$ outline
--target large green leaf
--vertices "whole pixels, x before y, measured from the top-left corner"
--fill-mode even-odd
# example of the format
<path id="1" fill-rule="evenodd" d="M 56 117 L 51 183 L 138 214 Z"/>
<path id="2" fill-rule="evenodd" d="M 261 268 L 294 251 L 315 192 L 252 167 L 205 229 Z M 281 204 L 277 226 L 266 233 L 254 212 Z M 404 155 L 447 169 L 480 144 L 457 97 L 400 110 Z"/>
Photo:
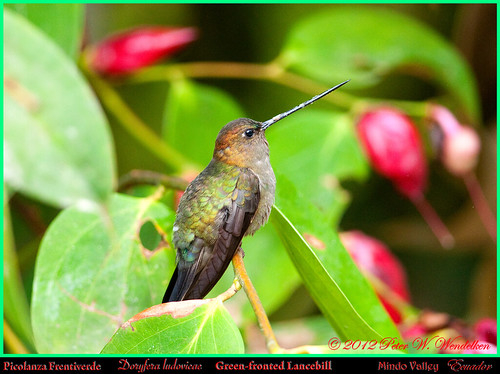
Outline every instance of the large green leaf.
<path id="1" fill-rule="evenodd" d="M 208 299 L 206 300 L 193 300 L 156 305 L 135 316 L 120 328 L 105 347 L 101 353 L 112 354 L 233 354 L 244 353 L 244 347 L 241 335 L 230 315 L 219 299 Z"/>
<path id="2" fill-rule="evenodd" d="M 14 4 L 5 4 L 6 7 L 16 11 L 42 30 L 69 56 L 73 58 L 77 57 L 81 44 L 84 22 L 84 4 L 70 4 L 66 3 L 42 4 L 12 3 Z"/>
<path id="3" fill-rule="evenodd" d="M 167 100 L 164 119 L 163 136 L 166 142 L 184 154 L 202 168 L 208 164 L 212 157 L 216 137 L 220 129 L 229 121 L 242 117 L 243 112 L 234 99 L 223 91 L 214 87 L 204 85 L 187 80 L 177 80 L 172 83 Z"/>
<path id="4" fill-rule="evenodd" d="M 4 177 L 7 184 L 35 198 L 60 207 L 67 206 L 76 202 L 88 205 L 88 201 L 104 202 L 112 191 L 115 176 L 113 146 L 107 122 L 94 96 L 72 61 L 48 38 L 19 15 L 4 9 Z"/>
<path id="5" fill-rule="evenodd" d="M 167 237 L 163 237 L 165 245 L 153 251 L 144 248 L 140 239 L 145 233 L 139 230 L 145 222 L 150 221 L 165 233 L 171 233 L 174 215 L 166 206 L 155 201 L 154 197 L 138 198 L 114 195 L 111 201 L 108 217 L 71 208 L 63 211 L 52 223 L 43 239 L 36 264 L 32 302 L 32 321 L 37 350 L 41 353 L 98 353 L 120 325 L 138 312 L 161 301 L 168 279 L 175 266 L 175 255 Z"/>
<path id="6" fill-rule="evenodd" d="M 279 176 L 278 181 L 279 190 L 277 196 L 277 204 L 282 210 L 275 207 L 272 212 L 271 219 L 292 260 L 301 276 L 307 289 L 324 315 L 342 340 L 349 339 L 369 340 L 387 337 L 398 337 L 399 333 L 380 303 L 372 288 L 361 274 L 349 255 L 342 245 L 338 237 L 328 225 L 322 214 L 295 191 L 294 187 L 285 177 Z"/>
<path id="7" fill-rule="evenodd" d="M 357 6 L 336 6 L 331 9 L 311 16 L 299 23 L 291 30 L 281 55 L 282 60 L 288 68 L 328 84 L 351 78 L 348 89 L 368 87 L 375 85 L 388 75 L 398 69 L 431 79 L 439 84 L 447 94 L 455 98 L 458 107 L 464 109 L 466 113 L 474 119 L 478 119 L 479 105 L 476 84 L 470 69 L 455 48 L 436 32 L 415 20 L 392 10 L 380 7 Z"/>
<path id="8" fill-rule="evenodd" d="M 337 223 L 348 202 L 345 194 L 339 184 L 339 180 L 352 179 L 364 179 L 368 174 L 369 168 L 355 134 L 351 116 L 333 111 L 320 111 L 308 108 L 301 112 L 294 114 L 266 131 L 266 136 L 269 140 L 270 146 L 271 162 L 276 173 L 286 175 L 301 192 L 305 196 L 325 213 L 329 222 Z"/>

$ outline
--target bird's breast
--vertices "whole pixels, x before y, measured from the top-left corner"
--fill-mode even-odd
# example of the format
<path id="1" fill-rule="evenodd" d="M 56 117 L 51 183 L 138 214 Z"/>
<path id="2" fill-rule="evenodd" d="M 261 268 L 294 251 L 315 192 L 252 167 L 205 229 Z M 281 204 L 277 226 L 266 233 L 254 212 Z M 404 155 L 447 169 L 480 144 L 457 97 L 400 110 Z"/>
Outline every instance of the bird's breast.
<path id="1" fill-rule="evenodd" d="M 255 168 L 251 168 L 258 177 L 259 183 L 260 201 L 254 217 L 247 231 L 246 235 L 252 235 L 262 226 L 267 222 L 273 205 L 275 200 L 276 179 L 268 158 L 255 164 Z"/>

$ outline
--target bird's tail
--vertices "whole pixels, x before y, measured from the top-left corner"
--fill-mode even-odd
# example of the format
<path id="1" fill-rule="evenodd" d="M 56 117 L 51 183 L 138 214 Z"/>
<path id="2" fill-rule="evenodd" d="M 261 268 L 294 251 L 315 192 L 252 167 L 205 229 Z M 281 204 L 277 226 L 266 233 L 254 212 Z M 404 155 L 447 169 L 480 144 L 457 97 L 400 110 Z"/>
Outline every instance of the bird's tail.
<path id="1" fill-rule="evenodd" d="M 177 282 L 178 276 L 178 267 L 176 267 L 174 272 L 170 280 L 170 282 L 167 288 L 163 298 L 162 303 L 166 303 L 170 301 L 177 301 L 179 300 L 175 300 L 175 298 L 173 294 L 174 289 Z"/>

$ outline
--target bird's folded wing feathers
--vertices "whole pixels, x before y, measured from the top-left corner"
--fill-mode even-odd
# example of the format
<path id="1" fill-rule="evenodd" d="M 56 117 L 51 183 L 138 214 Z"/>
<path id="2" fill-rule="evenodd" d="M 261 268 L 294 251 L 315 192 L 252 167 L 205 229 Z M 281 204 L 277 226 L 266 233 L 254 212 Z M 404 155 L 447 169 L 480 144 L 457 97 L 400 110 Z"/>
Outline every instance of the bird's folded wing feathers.
<path id="1" fill-rule="evenodd" d="M 212 249 L 199 238 L 195 238 L 192 244 L 203 245 L 195 262 L 187 268 L 176 269 L 177 282 L 170 293 L 178 293 L 176 300 L 198 299 L 203 298 L 212 289 L 226 270 L 241 242 L 256 212 L 260 200 L 259 183 L 258 177 L 249 169 L 243 169 L 231 197 L 231 204 L 229 208 L 225 206 L 225 214 L 223 222 L 219 230 L 219 235 Z M 203 244 L 199 242 L 196 240 L 201 240 Z"/>

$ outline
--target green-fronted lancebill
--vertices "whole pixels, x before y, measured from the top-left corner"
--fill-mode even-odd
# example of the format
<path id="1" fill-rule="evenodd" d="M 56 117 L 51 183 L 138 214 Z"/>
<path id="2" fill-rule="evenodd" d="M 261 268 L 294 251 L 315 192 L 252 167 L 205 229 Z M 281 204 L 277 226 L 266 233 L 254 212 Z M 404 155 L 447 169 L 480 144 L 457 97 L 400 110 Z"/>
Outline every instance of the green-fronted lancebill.
<path id="1" fill-rule="evenodd" d="M 269 146 L 264 133 L 271 125 L 321 98 L 349 81 L 345 81 L 301 104 L 264 122 L 260 122 L 246 118 L 237 119 L 226 124 L 220 131 L 217 137 L 212 159 L 206 168 L 191 182 L 180 200 L 174 225 L 173 243 L 177 251 L 177 265 L 164 296 L 163 302 L 177 301 L 203 298 L 214 287 L 229 265 L 244 236 L 253 234 L 267 222 L 274 201 L 276 181 L 269 157 Z"/>

